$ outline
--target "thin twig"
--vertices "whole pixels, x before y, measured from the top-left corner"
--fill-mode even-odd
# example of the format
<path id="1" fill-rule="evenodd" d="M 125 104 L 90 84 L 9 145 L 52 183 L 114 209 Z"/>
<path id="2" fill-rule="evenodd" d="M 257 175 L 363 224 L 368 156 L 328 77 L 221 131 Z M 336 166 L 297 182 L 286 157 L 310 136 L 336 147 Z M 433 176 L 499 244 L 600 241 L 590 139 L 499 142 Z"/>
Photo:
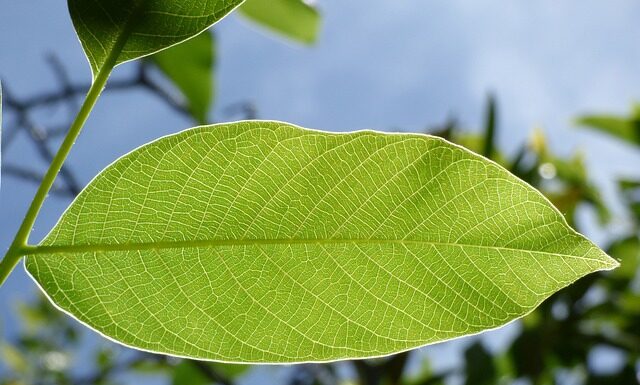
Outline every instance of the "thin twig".
<path id="1" fill-rule="evenodd" d="M 42 159 L 48 163 L 53 160 L 54 154 L 48 146 L 47 135 L 47 131 L 35 123 L 30 116 L 29 109 L 21 105 L 15 99 L 9 91 L 5 85 L 5 98 L 7 105 L 13 107 L 18 116 L 18 126 L 26 129 L 32 140 Z M 65 183 L 71 194 L 76 195 L 80 192 L 81 188 L 74 175 L 69 170 L 65 164 L 60 171 L 60 176 Z"/>
<path id="2" fill-rule="evenodd" d="M 3 174 L 10 176 L 30 182 L 39 183 L 44 175 L 34 170 L 15 165 L 9 164 L 3 164 Z M 66 186 L 62 186 L 57 182 L 52 188 L 51 193 L 60 196 L 70 198 L 76 197 Z"/>

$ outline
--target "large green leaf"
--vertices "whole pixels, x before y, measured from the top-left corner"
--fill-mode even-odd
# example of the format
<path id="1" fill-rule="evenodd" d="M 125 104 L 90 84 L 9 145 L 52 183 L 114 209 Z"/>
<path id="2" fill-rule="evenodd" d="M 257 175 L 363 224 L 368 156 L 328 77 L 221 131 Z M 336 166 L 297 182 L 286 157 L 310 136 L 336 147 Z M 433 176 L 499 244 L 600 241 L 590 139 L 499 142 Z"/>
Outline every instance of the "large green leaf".
<path id="1" fill-rule="evenodd" d="M 27 270 L 58 306 L 105 335 L 130 346 L 175 355 L 234 362 L 282 362 L 319 361 L 384 355 L 501 326 L 531 311 L 548 296 L 586 274 L 618 266 L 616 262 L 568 226 L 559 212 L 539 193 L 496 164 L 442 139 L 418 134 L 387 134 L 368 131 L 334 134 L 300 128 L 285 123 L 253 121 L 194 128 L 136 149 L 107 168 L 82 192 L 40 246 L 27 251 Z"/>
<path id="2" fill-rule="evenodd" d="M 212 102 L 213 90 L 213 75 L 215 60 L 214 40 L 211 33 L 202 33 L 195 38 L 166 50 L 159 52 L 151 57 L 152 62 L 169 78 L 185 97 L 190 111 L 194 118 L 200 123 L 205 123 Z"/>
<path id="3" fill-rule="evenodd" d="M 68 0 L 68 6 L 75 28 L 89 61 L 95 78 L 104 65 L 115 65 L 149 55 L 193 37 L 224 17 L 244 0 L 208 0 L 204 1 L 192 0 L 111 0 L 107 1 L 93 0 Z"/>
<path id="4" fill-rule="evenodd" d="M 272 31 L 305 44 L 311 44 L 315 42 L 319 31 L 321 18 L 317 9 L 301 0 L 247 0 L 239 9 L 240 13 L 244 15 L 248 18 Z"/>

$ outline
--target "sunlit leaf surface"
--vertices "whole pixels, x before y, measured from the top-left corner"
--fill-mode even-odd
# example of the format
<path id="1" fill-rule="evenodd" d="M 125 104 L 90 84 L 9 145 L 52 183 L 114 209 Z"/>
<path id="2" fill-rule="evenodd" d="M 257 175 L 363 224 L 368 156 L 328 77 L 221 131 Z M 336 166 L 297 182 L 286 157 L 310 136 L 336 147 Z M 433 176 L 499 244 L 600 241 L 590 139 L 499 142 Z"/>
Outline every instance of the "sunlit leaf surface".
<path id="1" fill-rule="evenodd" d="M 319 12 L 314 6 L 308 4 L 302 0 L 247 0 L 239 9 L 240 13 L 255 22 L 271 31 L 296 41 L 307 44 L 313 44 L 317 39 L 320 27 L 321 19 Z"/>
<path id="2" fill-rule="evenodd" d="M 101 68 L 111 60 L 115 65 L 151 54 L 193 37 L 224 17 L 244 0 L 208 0 L 204 1 L 190 0 L 111 0 L 107 1 L 93 0 L 68 0 L 68 7 L 77 33 L 90 63 L 94 76 L 98 74 Z"/>
<path id="3" fill-rule="evenodd" d="M 38 250 L 26 260 L 27 269 L 57 305 L 101 333 L 130 346 L 170 354 L 223 361 L 285 363 L 380 356 L 493 328 L 527 314 L 551 294 L 589 273 L 615 267 L 618 263 L 568 227 L 560 213 L 539 193 L 496 164 L 441 139 L 419 134 L 386 134 L 369 131 L 335 134 L 305 129 L 283 123 L 254 121 L 195 128 L 154 142 L 129 153 L 103 171 L 74 202 Z"/>

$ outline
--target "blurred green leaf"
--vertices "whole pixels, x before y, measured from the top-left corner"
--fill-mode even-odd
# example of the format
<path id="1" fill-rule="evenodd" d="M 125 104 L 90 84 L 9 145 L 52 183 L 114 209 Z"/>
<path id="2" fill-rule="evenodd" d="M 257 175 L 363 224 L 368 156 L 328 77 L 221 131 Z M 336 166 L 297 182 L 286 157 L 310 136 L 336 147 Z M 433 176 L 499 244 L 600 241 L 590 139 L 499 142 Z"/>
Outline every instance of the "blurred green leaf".
<path id="1" fill-rule="evenodd" d="M 628 281 L 632 280 L 638 272 L 638 268 L 640 265 L 640 241 L 637 236 L 634 235 L 629 237 L 619 240 L 611 244 L 607 252 L 613 257 L 621 261 L 620 268 L 610 273 L 613 278 L 623 278 Z"/>
<path id="2" fill-rule="evenodd" d="M 468 385 L 472 385 L 495 384 L 497 372 L 494 363 L 492 355 L 485 349 L 481 342 L 478 341 L 466 349 L 464 354 L 465 360 L 466 377 L 465 384 Z"/>
<path id="3" fill-rule="evenodd" d="M 190 111 L 196 121 L 202 124 L 206 123 L 209 110 L 213 99 L 215 58 L 216 54 L 214 38 L 212 34 L 205 32 L 186 42 L 154 54 L 150 59 L 178 89 L 186 99 Z"/>
<path id="4" fill-rule="evenodd" d="M 157 374 L 163 374 L 172 370 L 171 365 L 167 364 L 166 360 L 139 360 L 132 363 L 131 368 L 132 371 L 142 374 L 156 375 Z"/>
<path id="5" fill-rule="evenodd" d="M 640 104 L 634 106 L 629 117 L 624 117 L 612 115 L 586 115 L 577 119 L 577 124 L 605 133 L 635 145 L 640 145 Z"/>
<path id="6" fill-rule="evenodd" d="M 172 381 L 173 385 L 189 385 L 194 384 L 196 385 L 214 382 L 219 383 L 227 383 L 247 372 L 251 367 L 250 365 L 232 364 L 228 364 L 213 362 L 194 361 L 185 359 L 175 366 L 172 376 Z"/>
<path id="7" fill-rule="evenodd" d="M 114 357 L 113 350 L 104 348 L 98 350 L 95 357 L 96 365 L 100 370 L 105 371 L 113 366 L 113 359 Z"/>
<path id="8" fill-rule="evenodd" d="M 191 361 L 184 360 L 174 367 L 172 378 L 172 385 L 205 385 L 211 382 L 203 372 L 196 366 Z"/>
<path id="9" fill-rule="evenodd" d="M 317 39 L 320 26 L 321 17 L 317 9 L 313 6 L 308 4 L 302 0 L 247 0 L 239 9 L 240 13 L 255 22 L 265 27 L 270 30 L 289 38 L 305 44 L 313 44 Z"/>
<path id="10" fill-rule="evenodd" d="M 531 149 L 538 156 L 537 165 L 538 175 L 541 179 L 533 182 L 536 187 L 540 188 L 558 209 L 563 212 L 571 225 L 575 227 L 575 213 L 580 204 L 587 203 L 595 209 L 601 223 L 607 223 L 611 217 L 608 207 L 604 201 L 598 188 L 590 181 L 583 153 L 575 153 L 571 158 L 562 158 L 552 153 L 547 144 L 545 135 L 541 130 L 537 130 L 532 138 Z"/>
<path id="11" fill-rule="evenodd" d="M 55 323 L 57 324 L 61 317 L 60 313 L 54 309 L 48 301 L 44 300 L 43 296 L 39 296 L 34 302 L 26 303 L 17 303 L 17 311 L 22 318 L 22 326 L 31 331 L 37 331 L 47 326 L 50 326 Z"/>
<path id="12" fill-rule="evenodd" d="M 618 183 L 623 199 L 626 204 L 636 223 L 635 222 L 636 227 L 640 227 L 640 181 L 638 180 L 623 179 L 623 180 L 618 181 Z"/>
<path id="13" fill-rule="evenodd" d="M 620 307 L 624 312 L 636 315 L 640 315 L 640 296 L 634 293 L 627 292 L 620 295 Z"/>
<path id="14" fill-rule="evenodd" d="M 29 363 L 26 357 L 15 347 L 11 345 L 3 342 L 0 346 L 0 357 L 2 358 L 2 362 L 6 365 L 12 370 L 18 374 L 25 373 L 29 367 Z"/>
<path id="15" fill-rule="evenodd" d="M 237 377 L 246 373 L 252 367 L 251 365 L 235 364 L 214 363 L 209 364 L 213 369 L 222 374 L 226 377 L 233 378 Z"/>
<path id="16" fill-rule="evenodd" d="M 636 190 L 640 189 L 640 181 L 636 180 L 624 179 L 622 179 L 618 181 L 620 188 L 625 192 Z"/>
<path id="17" fill-rule="evenodd" d="M 518 336 L 509 349 L 509 354 L 512 360 L 514 370 L 517 377 L 529 377 L 535 381 L 542 376 L 545 370 L 545 355 L 543 349 L 540 329 L 535 328 L 533 329 L 526 329 Z"/>

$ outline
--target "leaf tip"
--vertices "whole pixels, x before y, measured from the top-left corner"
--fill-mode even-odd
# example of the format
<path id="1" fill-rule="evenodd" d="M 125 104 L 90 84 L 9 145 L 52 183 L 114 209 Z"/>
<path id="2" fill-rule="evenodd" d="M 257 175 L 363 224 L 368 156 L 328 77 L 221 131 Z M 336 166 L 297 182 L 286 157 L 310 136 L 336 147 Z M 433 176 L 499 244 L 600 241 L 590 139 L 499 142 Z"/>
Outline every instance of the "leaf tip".
<path id="1" fill-rule="evenodd" d="M 593 254 L 593 258 L 597 260 L 598 264 L 594 271 L 608 271 L 613 270 L 617 268 L 621 265 L 621 261 L 617 258 L 613 258 L 604 251 L 599 248 L 594 246 L 596 251 Z"/>
<path id="2" fill-rule="evenodd" d="M 607 271 L 616 269 L 621 266 L 621 261 L 607 255 L 607 258 L 605 262 L 603 270 Z"/>

